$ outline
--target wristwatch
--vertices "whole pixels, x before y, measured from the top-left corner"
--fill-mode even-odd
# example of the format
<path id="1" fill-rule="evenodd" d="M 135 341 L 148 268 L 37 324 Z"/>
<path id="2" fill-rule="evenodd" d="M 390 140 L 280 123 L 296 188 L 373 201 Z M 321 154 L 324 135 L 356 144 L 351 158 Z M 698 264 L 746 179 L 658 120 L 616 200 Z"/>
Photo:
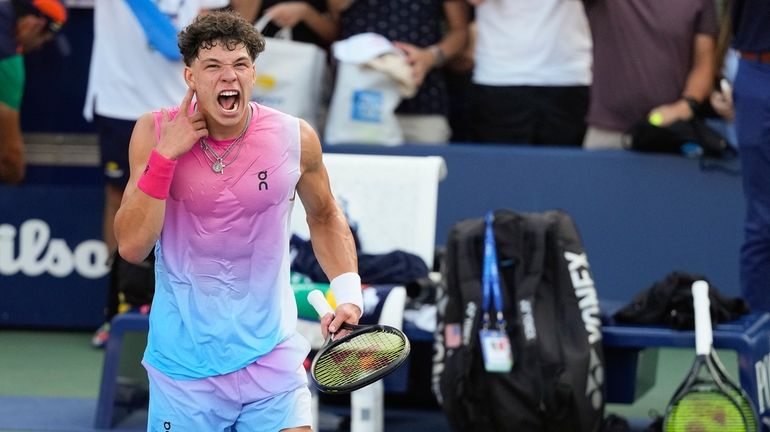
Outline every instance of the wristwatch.
<path id="1" fill-rule="evenodd" d="M 694 98 L 690 96 L 686 96 L 682 98 L 686 101 L 692 112 L 693 116 L 698 112 L 700 105 L 700 103 Z"/>

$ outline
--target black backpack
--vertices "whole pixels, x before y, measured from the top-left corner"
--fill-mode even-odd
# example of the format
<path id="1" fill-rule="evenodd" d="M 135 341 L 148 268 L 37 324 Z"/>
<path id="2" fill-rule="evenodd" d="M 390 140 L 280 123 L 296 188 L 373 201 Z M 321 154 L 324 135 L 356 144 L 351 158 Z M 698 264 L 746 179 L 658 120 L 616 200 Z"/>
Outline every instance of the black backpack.
<path id="1" fill-rule="evenodd" d="M 604 361 L 601 343 L 601 325 L 598 298 L 585 254 L 577 231 L 570 217 L 561 211 L 527 214 L 498 209 L 494 214 L 494 229 L 504 313 L 514 361 L 512 371 L 508 373 L 490 373 L 485 371 L 479 340 L 481 312 L 485 222 L 483 218 L 463 221 L 453 226 L 448 237 L 443 271 L 445 284 L 437 294 L 438 316 L 433 374 L 433 389 L 453 430 L 460 432 L 485 430 L 526 432 L 559 431 L 600 431 L 604 409 Z M 452 338 L 455 348 L 448 349 L 444 338 Z"/>

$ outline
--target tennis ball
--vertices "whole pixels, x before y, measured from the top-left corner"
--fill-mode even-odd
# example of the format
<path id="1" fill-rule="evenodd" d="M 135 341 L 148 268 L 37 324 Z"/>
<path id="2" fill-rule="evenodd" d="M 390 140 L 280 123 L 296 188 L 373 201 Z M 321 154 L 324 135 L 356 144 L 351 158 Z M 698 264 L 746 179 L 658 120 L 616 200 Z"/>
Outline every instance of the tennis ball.
<path id="1" fill-rule="evenodd" d="M 660 126 L 663 122 L 663 116 L 661 113 L 657 112 L 653 112 L 649 117 L 648 119 L 649 123 L 655 126 Z"/>

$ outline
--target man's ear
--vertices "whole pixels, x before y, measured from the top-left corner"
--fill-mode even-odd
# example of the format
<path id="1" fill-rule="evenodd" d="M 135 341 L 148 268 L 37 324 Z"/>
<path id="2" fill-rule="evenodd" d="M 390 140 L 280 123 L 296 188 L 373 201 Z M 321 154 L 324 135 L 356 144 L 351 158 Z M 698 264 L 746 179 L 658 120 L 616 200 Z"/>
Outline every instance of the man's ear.
<path id="1" fill-rule="evenodd" d="M 195 78 L 190 68 L 186 66 L 184 69 L 184 79 L 189 88 L 190 88 L 195 91 Z"/>

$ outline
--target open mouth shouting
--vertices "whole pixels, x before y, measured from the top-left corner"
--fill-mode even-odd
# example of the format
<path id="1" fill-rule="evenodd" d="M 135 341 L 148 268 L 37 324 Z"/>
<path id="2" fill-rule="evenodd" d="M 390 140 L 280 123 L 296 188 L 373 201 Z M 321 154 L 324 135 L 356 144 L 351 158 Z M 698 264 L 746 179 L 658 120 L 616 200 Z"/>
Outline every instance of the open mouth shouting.
<path id="1" fill-rule="evenodd" d="M 219 105 L 225 113 L 236 113 L 240 105 L 240 92 L 236 90 L 224 90 L 219 93 L 217 100 Z"/>

